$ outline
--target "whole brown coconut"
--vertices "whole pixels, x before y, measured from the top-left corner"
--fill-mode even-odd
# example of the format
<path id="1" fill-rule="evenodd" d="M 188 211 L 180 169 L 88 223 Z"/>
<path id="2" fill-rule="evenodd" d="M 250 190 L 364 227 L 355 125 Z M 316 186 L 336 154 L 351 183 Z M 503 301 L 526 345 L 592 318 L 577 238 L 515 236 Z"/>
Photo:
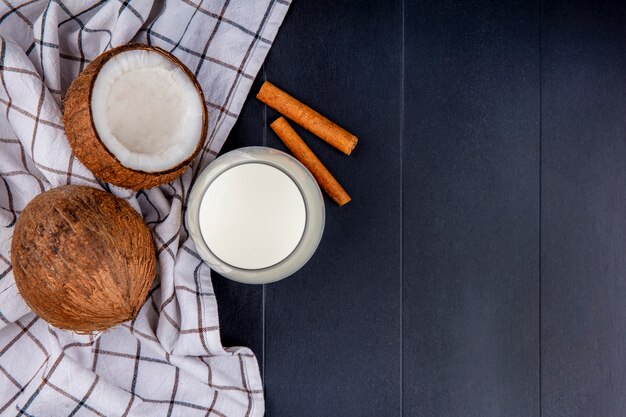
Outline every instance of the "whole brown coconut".
<path id="1" fill-rule="evenodd" d="M 135 317 L 146 298 L 156 273 L 156 260 L 154 247 L 150 232 L 134 209 L 125 201 L 105 192 L 89 187 L 69 185 L 57 188 L 40 194 L 29 203 L 18 219 L 11 244 L 11 258 L 16 284 L 23 298 L 33 311 L 49 323 L 60 328 L 83 332 L 103 330 Z"/>
<path id="2" fill-rule="evenodd" d="M 65 132 L 73 151 L 79 160 L 99 179 L 126 188 L 136 190 L 149 188 L 171 181 L 183 173 L 202 148 L 206 137 L 208 119 L 202 89 L 195 77 L 187 67 L 172 54 L 160 48 L 141 44 L 130 44 L 114 48 L 100 55 L 88 65 L 82 73 L 73 81 L 66 94 L 64 101 L 63 118 Z M 102 135 L 96 128 L 95 118 L 99 120 L 107 118 L 101 114 L 104 110 L 93 112 L 92 103 L 94 96 L 94 86 L 101 71 L 110 60 L 114 64 L 123 54 L 143 51 L 160 57 L 168 65 L 178 69 L 181 76 L 178 80 L 188 78 L 187 82 L 191 87 L 200 103 L 201 109 L 193 120 L 199 126 L 190 149 L 171 164 L 154 170 L 140 169 L 121 162 L 121 158 L 103 140 Z M 106 102 L 105 109 L 118 109 L 118 117 L 127 117 L 126 123 L 135 122 L 136 126 L 146 126 L 146 130 L 160 123 L 165 124 L 163 114 L 150 117 L 143 110 L 151 107 L 156 92 L 168 90 L 160 84 L 165 80 L 144 81 L 144 85 L 153 86 L 153 91 L 144 92 L 145 97 L 141 99 L 142 90 L 138 86 L 140 80 L 149 78 L 144 74 L 129 82 L 128 89 L 121 92 L 125 99 L 133 103 L 130 108 L 143 117 L 138 117 L 134 112 L 125 110 L 120 102 Z M 131 129 L 126 140 L 131 143 L 130 152 L 137 153 L 136 160 L 146 159 L 149 155 L 141 149 L 141 142 L 150 147 L 157 141 L 148 134 L 144 137 Z M 172 130 L 172 137 L 183 129 L 175 124 L 181 117 L 172 116 L 170 126 Z M 166 147 L 177 144 L 161 140 L 166 143 L 157 153 L 164 155 L 172 154 Z M 180 104 L 171 106 L 178 107 L 189 104 L 190 100 L 183 100 Z M 166 109 L 165 116 L 175 113 Z M 133 64 L 140 66 L 141 62 Z"/>

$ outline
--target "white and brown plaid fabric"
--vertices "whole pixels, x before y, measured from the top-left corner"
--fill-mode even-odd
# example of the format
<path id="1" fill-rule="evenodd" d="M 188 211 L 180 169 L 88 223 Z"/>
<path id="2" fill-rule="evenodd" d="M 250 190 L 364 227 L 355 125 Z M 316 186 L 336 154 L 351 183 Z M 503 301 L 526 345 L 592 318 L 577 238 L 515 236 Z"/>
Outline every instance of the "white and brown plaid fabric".
<path id="1" fill-rule="evenodd" d="M 207 266 L 199 258 L 182 223 L 184 207 L 195 174 L 216 156 L 232 127 L 290 4 L 284 0 L 173 0 L 169 1 L 137 0 L 82 1 L 76 0 L 0 0 L 0 415 L 49 416 L 261 416 L 264 411 L 262 383 L 255 355 L 245 347 L 223 348 L 220 340 L 216 302 Z M 39 192 L 65 184 L 85 184 L 107 190 L 129 201 L 142 215 L 152 231 L 159 259 L 159 276 L 137 318 L 98 335 L 79 335 L 50 327 L 29 310 L 16 289 L 10 264 L 10 241 L 14 225 L 25 205 Z M 156 45 L 171 51 L 195 73 L 204 91 L 209 117 L 207 144 L 191 168 L 171 184 L 135 193 L 97 181 L 73 156 L 64 135 L 61 116 L 61 97 L 71 82 L 100 52 L 132 41 Z"/>

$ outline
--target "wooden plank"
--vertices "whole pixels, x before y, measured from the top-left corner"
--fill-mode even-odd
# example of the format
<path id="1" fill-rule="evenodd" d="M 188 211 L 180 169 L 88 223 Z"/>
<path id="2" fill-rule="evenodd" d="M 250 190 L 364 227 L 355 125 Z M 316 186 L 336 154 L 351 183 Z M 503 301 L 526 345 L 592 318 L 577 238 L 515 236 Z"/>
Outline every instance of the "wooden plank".
<path id="1" fill-rule="evenodd" d="M 542 135 L 542 338 L 543 344 L 542 381 L 543 416 L 623 416 L 626 409 L 626 126 L 626 10 L 623 0 L 594 2 L 549 0 L 544 5 Z"/>
<path id="2" fill-rule="evenodd" d="M 403 358 L 404 416 L 490 416 L 539 416 L 539 178 L 540 12 L 539 1 L 454 1 L 407 2 L 405 10 L 405 126 L 403 160 L 403 283 Z"/>
<path id="3" fill-rule="evenodd" d="M 354 199 L 342 208 L 326 198 L 327 216 L 325 234 L 319 249 L 306 267 L 293 276 L 266 287 L 266 407 L 268 416 L 398 416 L 400 412 L 400 191 L 401 3 L 368 0 L 359 2 L 318 1 L 314 2 L 294 2 L 267 60 L 267 78 L 359 137 L 360 141 L 352 155 L 346 156 L 294 125 L 298 132 Z M 285 149 L 270 130 L 268 146 Z M 272 121 L 279 115 L 268 109 L 268 122 Z"/>

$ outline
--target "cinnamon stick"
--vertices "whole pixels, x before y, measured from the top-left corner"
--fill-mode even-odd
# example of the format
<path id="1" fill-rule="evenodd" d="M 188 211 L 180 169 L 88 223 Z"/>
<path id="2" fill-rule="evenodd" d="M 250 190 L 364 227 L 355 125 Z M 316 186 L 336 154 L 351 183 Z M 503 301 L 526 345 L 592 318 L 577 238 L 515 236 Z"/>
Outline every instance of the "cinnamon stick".
<path id="1" fill-rule="evenodd" d="M 261 101 L 301 126 L 349 156 L 359 140 L 357 137 L 339 126 L 309 107 L 278 88 L 269 82 L 265 81 L 256 97 Z"/>
<path id="2" fill-rule="evenodd" d="M 320 186 L 340 207 L 352 200 L 346 192 L 333 176 L 283 117 L 280 117 L 269 125 L 273 130 L 292 153 L 312 174 Z"/>

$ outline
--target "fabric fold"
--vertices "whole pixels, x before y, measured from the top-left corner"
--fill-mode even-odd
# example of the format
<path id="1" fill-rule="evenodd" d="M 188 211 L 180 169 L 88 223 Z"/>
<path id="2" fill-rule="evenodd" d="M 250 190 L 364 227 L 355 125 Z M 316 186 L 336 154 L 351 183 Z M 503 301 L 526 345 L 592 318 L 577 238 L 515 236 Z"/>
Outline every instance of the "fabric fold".
<path id="1" fill-rule="evenodd" d="M 5 1 L 0 4 L 0 415 L 64 416 L 68 415 L 261 416 L 264 412 L 262 381 L 255 355 L 246 347 L 224 348 L 220 342 L 217 306 L 209 270 L 196 252 L 183 223 L 185 202 L 195 175 L 216 156 L 235 122 L 290 4 L 277 0 L 206 2 L 199 0 L 167 1 Z M 66 184 L 81 184 L 104 189 L 126 200 L 141 214 L 152 233 L 158 257 L 159 275 L 136 319 L 99 334 L 83 335 L 52 328 L 30 311 L 17 291 L 10 262 L 10 242 L 16 220 L 28 202 L 42 191 Z M 139 42 L 158 46 L 173 53 L 196 75 L 204 93 L 209 116 L 209 128 L 205 147 L 190 169 L 172 183 L 136 193 L 98 181 L 72 154 L 62 127 L 62 97 L 73 79 L 101 52 L 129 42 Z"/>

